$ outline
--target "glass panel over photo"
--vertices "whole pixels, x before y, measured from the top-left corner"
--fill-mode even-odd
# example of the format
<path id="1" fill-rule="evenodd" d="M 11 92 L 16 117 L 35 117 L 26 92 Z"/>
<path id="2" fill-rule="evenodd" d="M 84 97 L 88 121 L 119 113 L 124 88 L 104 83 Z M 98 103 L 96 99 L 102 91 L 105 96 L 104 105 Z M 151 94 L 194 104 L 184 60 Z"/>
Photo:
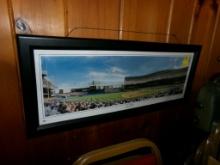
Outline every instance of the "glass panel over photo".
<path id="1" fill-rule="evenodd" d="M 105 108 L 115 107 L 128 104 L 132 107 L 140 106 L 143 104 L 135 104 L 145 101 L 144 105 L 154 103 L 152 100 L 157 100 L 160 98 L 173 99 L 183 97 L 185 90 L 186 82 L 189 69 L 192 59 L 192 54 L 182 53 L 144 53 L 119 53 L 119 52 L 112 54 L 99 53 L 85 54 L 82 50 L 81 54 L 54 54 L 52 53 L 40 55 L 40 61 L 41 65 L 40 69 L 42 74 L 42 88 L 44 108 L 44 117 L 75 112 L 93 110 L 100 110 L 105 111 Z"/>

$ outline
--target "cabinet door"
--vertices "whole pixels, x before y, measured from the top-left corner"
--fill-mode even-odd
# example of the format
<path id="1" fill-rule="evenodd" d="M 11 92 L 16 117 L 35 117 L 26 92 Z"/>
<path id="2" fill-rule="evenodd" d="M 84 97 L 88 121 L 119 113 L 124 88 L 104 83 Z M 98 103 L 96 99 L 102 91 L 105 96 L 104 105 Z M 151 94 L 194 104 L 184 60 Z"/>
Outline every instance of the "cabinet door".
<path id="1" fill-rule="evenodd" d="M 121 38 L 127 40 L 133 40 L 154 41 L 166 41 L 167 39 L 167 35 L 169 27 L 170 11 L 172 4 L 172 0 L 124 0 L 122 5 L 123 11 L 121 18 L 122 20 L 121 27 L 122 33 Z"/>
<path id="2" fill-rule="evenodd" d="M 213 38 L 215 34 L 213 33 L 215 30 L 217 14 L 216 5 L 215 1 L 212 1 L 209 0 L 205 1 L 197 1 L 196 12 L 195 10 L 194 20 L 194 24 L 193 26 L 191 39 L 190 43 L 194 44 L 198 44 L 202 45 L 202 51 L 200 55 L 199 61 L 196 72 L 195 79 L 193 86 L 193 88 L 196 92 L 207 80 L 207 76 L 208 78 L 207 72 L 208 66 L 208 62 L 212 55 L 213 54 L 210 54 L 212 47 Z"/>
<path id="3" fill-rule="evenodd" d="M 67 14 L 67 24 L 68 30 L 67 35 L 70 36 L 78 37 L 95 38 L 103 38 L 118 39 L 119 29 L 120 7 L 120 0 L 67 0 L 66 6 Z"/>
<path id="4" fill-rule="evenodd" d="M 28 33 L 38 35 L 44 35 L 63 36 L 64 34 L 64 24 L 65 26 L 64 19 L 64 10 L 63 1 L 61 0 L 12 0 L 14 15 L 15 21 L 19 18 L 21 19 L 29 26 L 30 30 L 25 33 Z M 17 34 L 18 33 L 24 33 L 18 29 L 16 29 Z"/>

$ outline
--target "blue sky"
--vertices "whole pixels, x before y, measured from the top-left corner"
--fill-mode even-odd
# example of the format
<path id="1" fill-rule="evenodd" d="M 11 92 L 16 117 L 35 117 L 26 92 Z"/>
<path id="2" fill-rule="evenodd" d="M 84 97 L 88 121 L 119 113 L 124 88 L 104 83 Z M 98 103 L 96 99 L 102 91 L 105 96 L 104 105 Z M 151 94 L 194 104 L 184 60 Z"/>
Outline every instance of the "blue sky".
<path id="1" fill-rule="evenodd" d="M 48 77 L 52 82 L 58 89 L 63 89 L 67 92 L 72 88 L 88 87 L 93 81 L 103 84 L 110 85 L 110 84 L 115 85 L 123 84 L 125 76 L 133 76 L 144 75 L 166 69 L 173 69 L 180 68 L 182 63 L 183 57 L 167 57 L 137 56 L 139 55 L 131 56 L 89 56 L 59 56 L 42 56 L 41 59 L 42 67 L 42 71 L 47 73 Z"/>

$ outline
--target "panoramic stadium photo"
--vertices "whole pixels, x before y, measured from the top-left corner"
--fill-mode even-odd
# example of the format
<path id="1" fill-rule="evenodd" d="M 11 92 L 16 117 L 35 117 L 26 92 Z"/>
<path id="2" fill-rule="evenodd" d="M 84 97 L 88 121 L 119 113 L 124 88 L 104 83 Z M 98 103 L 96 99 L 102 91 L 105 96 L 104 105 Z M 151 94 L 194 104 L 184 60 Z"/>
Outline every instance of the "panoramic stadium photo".
<path id="1" fill-rule="evenodd" d="M 69 51 L 65 52 L 53 51 L 48 51 L 43 53 L 37 53 L 35 61 L 37 79 L 38 98 L 40 113 L 40 117 L 44 121 L 53 117 L 58 117 L 63 115 L 67 118 L 78 118 L 97 114 L 101 114 L 145 106 L 161 102 L 183 98 L 185 90 L 189 72 L 191 65 L 192 57 L 190 53 L 179 53 L 141 52 L 111 51 L 107 52 L 103 51 Z"/>

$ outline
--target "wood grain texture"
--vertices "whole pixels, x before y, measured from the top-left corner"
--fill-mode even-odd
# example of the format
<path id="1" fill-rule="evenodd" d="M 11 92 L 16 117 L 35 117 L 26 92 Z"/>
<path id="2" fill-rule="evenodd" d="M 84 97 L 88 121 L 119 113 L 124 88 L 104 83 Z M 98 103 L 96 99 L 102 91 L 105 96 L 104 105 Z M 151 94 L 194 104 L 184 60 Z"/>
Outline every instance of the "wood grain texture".
<path id="1" fill-rule="evenodd" d="M 31 139 L 28 140 L 28 146 L 29 164 L 37 165 L 42 164 L 52 164 L 56 165 L 60 164 L 64 165 L 67 164 L 71 164 L 72 161 L 71 160 L 70 155 L 73 153 L 69 153 L 68 147 L 69 145 L 68 137 L 68 133 L 66 132 L 58 132 L 54 134 L 50 134 L 43 136 L 38 137 Z"/>
<path id="2" fill-rule="evenodd" d="M 213 3 L 215 1 L 208 0 L 206 1 L 198 1 L 195 14 L 194 17 L 194 22 L 193 26 L 191 39 L 190 43 L 194 44 L 198 44 L 202 45 L 202 51 L 200 55 L 199 61 L 196 72 L 195 79 L 193 86 L 193 89 L 195 92 L 199 90 L 202 85 L 207 81 L 207 76 L 208 62 L 211 55 L 210 52 L 210 47 L 211 49 L 213 42 L 212 42 L 214 35 L 213 37 L 214 28 L 216 23 L 217 13 Z"/>
<path id="3" fill-rule="evenodd" d="M 1 157 L 0 160 L 0 164 L 47 164 L 69 164 L 73 163 L 69 161 L 68 146 L 65 133 L 59 133 L 40 137 L 32 139 L 27 139 L 26 134 L 25 125 L 22 102 L 22 96 L 19 78 L 18 64 L 15 41 L 15 30 L 13 25 L 13 21 L 12 5 L 9 0 L 0 0 L 0 8 L 1 12 L 0 19 L 2 22 L 0 25 L 0 33 L 1 31 L 0 40 L 1 47 L 0 64 L 0 82 L 1 86 L 0 101 L 1 99 L 0 108 L 1 113 L 0 118 L 0 130 L 1 134 L 0 139 L 0 144 L 1 148 L 0 153 Z M 38 31 L 34 31 L 35 34 L 39 34 Z M 47 34 L 51 36 L 51 33 Z"/>
<path id="4" fill-rule="evenodd" d="M 120 0 L 110 0 L 112 1 L 106 0 L 67 0 L 66 6 L 67 14 L 68 36 L 80 37 L 89 38 L 103 38 L 118 39 L 119 29 L 119 18 L 120 11 L 119 13 L 120 5 Z"/>
<path id="5" fill-rule="evenodd" d="M 209 80 L 213 75 L 220 74 L 220 42 L 220 1 L 218 1 L 220 0 L 216 1 L 216 12 L 217 14 L 216 19 L 216 23 L 214 29 L 214 33 L 213 42 L 212 46 L 210 50 L 210 57 L 208 63 L 208 68 L 206 74 Z"/>
<path id="6" fill-rule="evenodd" d="M 67 131 L 41 136 L 31 139 L 26 139 L 25 124 L 22 103 L 22 97 L 18 72 L 18 68 L 13 21 L 17 18 L 23 18 L 29 25 L 33 34 L 60 36 L 104 38 L 117 39 L 135 40 L 172 42 L 181 43 L 194 43 L 203 45 L 203 50 L 196 76 L 196 80 L 193 87 L 197 89 L 205 81 L 207 77 L 219 71 L 219 63 L 215 61 L 220 55 L 219 44 L 220 33 L 219 26 L 219 7 L 214 5 L 212 0 L 187 0 L 183 1 L 179 0 L 49 0 L 45 1 L 41 0 L 0 0 L 1 21 L 0 28 L 1 33 L 0 38 L 1 51 L 0 60 L 0 75 L 1 91 L 0 98 L 1 102 L 0 107 L 0 131 L 2 136 L 0 136 L 1 155 L 0 164 L 11 164 L 15 163 L 24 164 L 70 164 L 82 154 L 91 150 L 110 145 L 135 138 L 146 137 L 154 141 L 162 141 L 166 143 L 166 138 L 169 139 L 169 133 L 176 133 L 169 128 L 175 126 L 176 122 L 182 121 L 186 122 L 190 121 L 191 113 L 190 108 L 185 108 L 181 109 L 179 104 L 175 107 L 162 107 L 157 109 L 162 111 L 147 112 L 143 114 L 105 121 L 74 129 Z M 175 34 L 177 37 L 168 36 L 167 33 Z M 142 32 L 144 33 L 134 33 L 130 31 Z M 111 30 L 100 30 L 102 29 L 113 29 Z M 12 11 L 13 6 L 14 18 Z"/>
<path id="7" fill-rule="evenodd" d="M 65 26 L 64 16 L 64 12 L 63 1 L 61 0 L 46 0 L 48 1 L 42 0 L 12 0 L 13 7 L 14 11 L 14 19 L 22 18 L 29 26 L 31 30 L 30 34 L 31 33 L 37 35 L 45 35 L 60 36 L 64 36 L 65 30 L 64 26 Z M 22 33 L 22 32 L 17 29 L 16 30 L 17 34 Z"/>
<path id="8" fill-rule="evenodd" d="M 170 32 L 168 33 L 172 34 L 169 36 L 169 42 L 176 43 L 188 43 L 190 37 L 191 29 L 191 24 L 193 20 L 195 4 L 197 0 L 175 0 L 173 6 L 173 10 L 171 18 L 170 27 Z"/>
<path id="9" fill-rule="evenodd" d="M 0 104 L 0 109 L 1 113 L 0 118 L 0 150 L 1 159 L 0 160 L 0 164 L 12 164 L 17 162 L 26 163 L 26 148 L 27 144 L 25 138 L 25 127 L 23 117 L 21 102 L 21 96 L 17 68 L 17 63 L 15 49 L 14 37 L 13 28 L 11 23 L 11 19 L 10 15 L 9 6 L 10 5 L 7 0 L 0 0 L 0 12 L 1 10 L 0 19 L 1 20 L 0 27 L 0 33 L 1 31 L 0 40 L 1 49 L 0 60 L 0 83 L 1 87 L 0 98 L 1 103 Z"/>
<path id="10" fill-rule="evenodd" d="M 169 25 L 168 27 L 169 22 L 169 18 L 171 3 L 172 0 L 124 0 L 124 11 L 122 21 L 123 21 L 122 26 L 123 33 L 122 38 L 126 40 L 132 40 L 153 41 L 166 41 Z"/>

